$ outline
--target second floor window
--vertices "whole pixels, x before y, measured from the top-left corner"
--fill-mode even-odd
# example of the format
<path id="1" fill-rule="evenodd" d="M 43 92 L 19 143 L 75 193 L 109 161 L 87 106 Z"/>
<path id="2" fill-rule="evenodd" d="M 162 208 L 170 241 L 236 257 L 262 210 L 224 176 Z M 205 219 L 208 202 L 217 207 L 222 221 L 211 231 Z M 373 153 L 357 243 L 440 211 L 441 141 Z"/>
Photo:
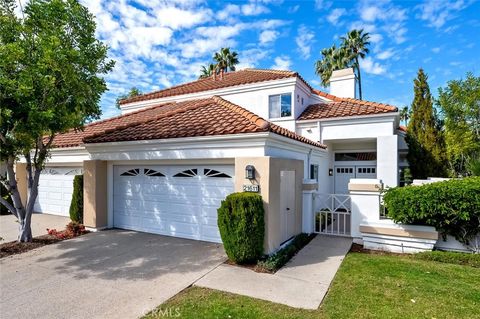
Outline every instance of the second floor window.
<path id="1" fill-rule="evenodd" d="M 269 96 L 269 117 L 272 118 L 288 117 L 292 115 L 292 103 L 291 94 L 289 93 L 287 94 L 282 94 Z"/>

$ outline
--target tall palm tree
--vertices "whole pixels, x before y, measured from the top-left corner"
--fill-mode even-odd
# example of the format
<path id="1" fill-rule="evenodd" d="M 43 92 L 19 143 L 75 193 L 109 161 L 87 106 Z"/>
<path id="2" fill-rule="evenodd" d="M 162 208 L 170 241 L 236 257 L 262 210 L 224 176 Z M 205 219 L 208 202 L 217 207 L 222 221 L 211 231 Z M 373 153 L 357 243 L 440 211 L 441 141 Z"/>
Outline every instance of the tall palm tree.
<path id="1" fill-rule="evenodd" d="M 359 85 L 359 95 L 360 101 L 362 98 L 361 75 L 359 63 L 359 58 L 363 59 L 369 52 L 368 47 L 370 43 L 369 41 L 370 37 L 369 33 L 364 32 L 364 29 L 358 30 L 355 29 L 347 33 L 346 37 L 341 37 L 342 43 L 341 47 L 344 48 L 349 56 L 349 59 L 354 62 L 352 65 L 357 74 L 358 81 Z"/>
<path id="2" fill-rule="evenodd" d="M 221 72 L 222 76 L 224 72 L 228 72 L 228 70 L 233 71 L 235 71 L 235 65 L 239 63 L 238 57 L 238 53 L 234 51 L 230 51 L 230 48 L 221 48 L 220 51 L 215 53 L 213 57 L 213 59 L 218 63 L 216 64 L 218 69 Z"/>
<path id="3" fill-rule="evenodd" d="M 410 112 L 408 106 L 404 106 L 400 111 L 400 121 L 403 121 L 406 127 L 408 125 L 408 121 L 410 117 Z"/>
<path id="4" fill-rule="evenodd" d="M 202 66 L 200 71 L 201 73 L 199 77 L 200 79 L 205 78 L 211 77 L 210 76 L 214 73 L 216 69 L 216 65 L 212 63 L 211 63 L 207 65 L 209 66 Z"/>

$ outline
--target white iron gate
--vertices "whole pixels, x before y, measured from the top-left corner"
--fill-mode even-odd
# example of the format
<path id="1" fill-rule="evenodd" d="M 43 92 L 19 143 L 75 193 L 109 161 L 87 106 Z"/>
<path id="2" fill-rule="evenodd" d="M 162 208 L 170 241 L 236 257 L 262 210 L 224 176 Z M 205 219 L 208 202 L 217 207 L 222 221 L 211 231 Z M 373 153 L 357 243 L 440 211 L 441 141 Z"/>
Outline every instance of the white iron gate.
<path id="1" fill-rule="evenodd" d="M 314 232 L 318 233 L 342 236 L 350 236 L 351 230 L 351 200 L 349 195 L 339 194 L 331 194 L 315 193 L 314 196 L 313 206 L 314 212 Z"/>

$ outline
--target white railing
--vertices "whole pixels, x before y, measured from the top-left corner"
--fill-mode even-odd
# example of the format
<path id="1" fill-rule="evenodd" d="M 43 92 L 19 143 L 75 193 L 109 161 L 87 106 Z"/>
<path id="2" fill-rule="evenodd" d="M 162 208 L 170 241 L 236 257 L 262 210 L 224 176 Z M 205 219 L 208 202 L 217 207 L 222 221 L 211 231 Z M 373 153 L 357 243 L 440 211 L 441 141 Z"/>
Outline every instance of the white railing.
<path id="1" fill-rule="evenodd" d="M 349 195 L 339 194 L 331 194 L 315 193 L 313 197 L 314 223 L 314 232 L 333 235 L 346 236 L 350 236 L 351 230 L 351 200 Z"/>

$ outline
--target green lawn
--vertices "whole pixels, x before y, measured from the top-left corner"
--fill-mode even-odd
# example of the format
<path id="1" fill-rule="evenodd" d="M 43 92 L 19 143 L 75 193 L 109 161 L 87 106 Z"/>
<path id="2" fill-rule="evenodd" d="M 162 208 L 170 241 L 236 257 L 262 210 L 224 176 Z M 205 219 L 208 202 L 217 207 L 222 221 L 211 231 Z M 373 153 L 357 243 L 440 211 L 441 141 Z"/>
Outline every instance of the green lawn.
<path id="1" fill-rule="evenodd" d="M 472 267 L 411 258 L 407 256 L 380 255 L 359 253 L 349 253 L 345 259 L 321 308 L 314 311 L 302 310 L 247 297 L 196 287 L 187 289 L 164 304 L 145 318 L 164 318 L 167 311 L 173 317 L 178 314 L 177 318 L 238 318 L 242 319 L 255 318 L 395 318 L 480 318 L 480 269 Z"/>

